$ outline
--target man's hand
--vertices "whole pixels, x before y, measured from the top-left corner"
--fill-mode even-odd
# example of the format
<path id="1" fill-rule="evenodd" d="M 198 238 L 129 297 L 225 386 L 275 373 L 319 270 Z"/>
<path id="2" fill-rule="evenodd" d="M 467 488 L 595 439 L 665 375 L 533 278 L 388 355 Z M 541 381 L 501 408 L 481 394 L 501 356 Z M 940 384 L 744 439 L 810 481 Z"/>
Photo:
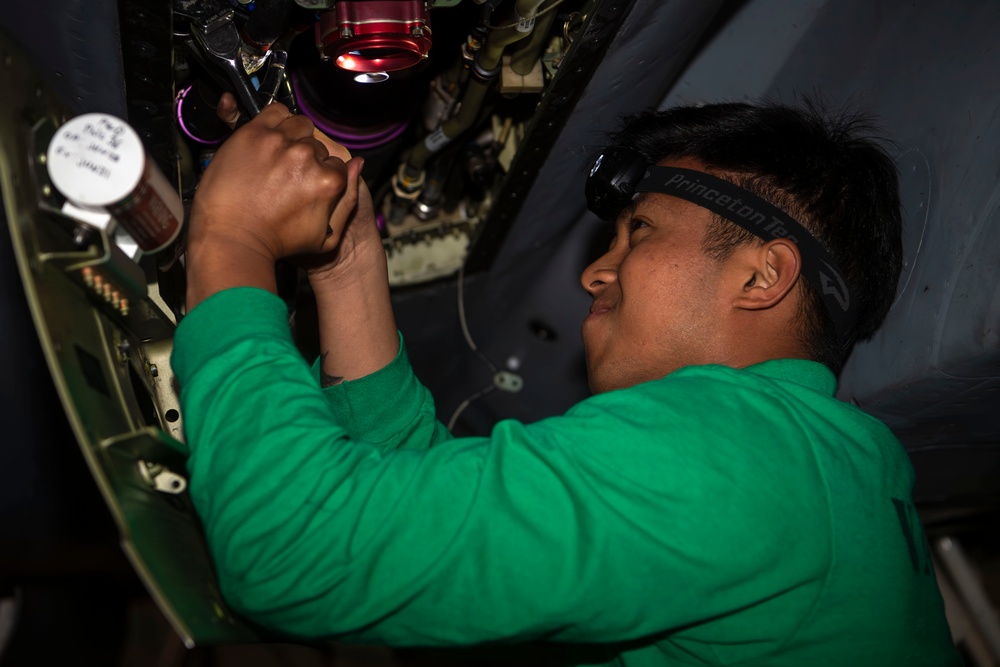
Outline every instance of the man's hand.
<path id="1" fill-rule="evenodd" d="M 313 124 L 307 117 L 290 114 L 282 104 L 270 104 L 252 121 L 227 140 L 213 158 L 200 182 L 192 209 L 189 242 L 222 241 L 255 251 L 273 260 L 297 254 L 330 251 L 339 243 L 342 231 L 356 206 L 361 161 L 353 161 L 348 166 L 341 157 L 331 154 L 326 145 L 315 138 Z"/>
<path id="2" fill-rule="evenodd" d="M 383 275 L 386 271 L 384 248 L 377 228 L 375 210 L 370 193 L 365 182 L 360 180 L 356 207 L 349 216 L 339 243 L 333 250 L 317 254 L 309 253 L 295 258 L 294 262 L 305 270 L 314 289 L 318 294 L 337 291 L 347 283 L 362 279 L 365 274 Z M 218 117 L 234 128 L 240 113 L 235 97 L 227 92 L 220 97 L 217 109 Z M 330 155 L 350 164 L 352 157 L 348 149 L 317 129 L 313 130 L 313 138 L 322 143 Z"/>
<path id="3" fill-rule="evenodd" d="M 329 252 L 335 248 L 356 208 L 362 161 L 353 159 L 347 164 L 314 137 L 314 127 L 307 117 L 293 115 L 281 104 L 271 104 L 259 116 L 238 131 L 219 149 L 203 176 L 193 203 L 189 225 L 187 254 L 189 310 L 213 293 L 232 287 L 253 286 L 275 291 L 274 262 L 279 258 L 306 253 Z"/>

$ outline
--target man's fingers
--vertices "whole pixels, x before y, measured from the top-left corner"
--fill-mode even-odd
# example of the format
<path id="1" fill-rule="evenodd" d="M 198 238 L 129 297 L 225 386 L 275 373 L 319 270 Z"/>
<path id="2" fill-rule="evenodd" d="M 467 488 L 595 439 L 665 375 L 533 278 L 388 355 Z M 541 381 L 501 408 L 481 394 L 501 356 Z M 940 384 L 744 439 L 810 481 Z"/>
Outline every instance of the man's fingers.
<path id="1" fill-rule="evenodd" d="M 306 141 L 312 145 L 316 156 L 317 160 L 324 163 L 331 157 L 329 151 L 324 143 L 310 137 L 309 139 L 302 141 Z"/>
<path id="2" fill-rule="evenodd" d="M 291 114 L 285 110 L 286 116 L 278 122 L 275 128 L 294 140 L 304 140 L 315 141 L 314 136 L 314 126 L 311 120 L 307 116 Z M 273 103 L 265 109 L 269 109 L 276 104 Z M 282 104 L 281 109 L 287 109 Z"/>
<path id="3" fill-rule="evenodd" d="M 364 162 L 363 158 L 354 158 L 346 164 L 336 156 L 330 156 L 325 162 L 337 171 L 343 170 L 346 176 L 346 185 L 341 195 L 337 198 L 329 219 L 328 233 L 322 245 L 322 251 L 328 251 L 334 249 L 340 242 L 343 235 L 344 229 L 357 208 L 360 187 L 363 182 L 361 178 L 361 172 Z"/>
<path id="4" fill-rule="evenodd" d="M 349 161 L 352 157 L 348 149 L 331 138 L 317 128 L 314 131 L 313 137 L 325 146 L 329 155 L 338 157 L 345 162 Z"/>
<path id="5" fill-rule="evenodd" d="M 217 108 L 217 116 L 233 130 L 240 116 L 240 112 L 236 98 L 232 93 L 224 92 L 220 97 Z M 345 147 L 334 140 L 317 128 L 312 127 L 312 137 L 322 143 L 329 155 L 338 157 L 345 162 L 349 161 L 352 157 L 351 153 Z M 324 156 L 317 150 L 317 155 L 322 160 Z"/>
<path id="6" fill-rule="evenodd" d="M 264 107 L 254 120 L 252 121 L 267 127 L 276 128 L 280 126 L 288 119 L 294 117 L 285 105 L 278 102 L 274 102 Z"/>
<path id="7" fill-rule="evenodd" d="M 228 125 L 230 129 L 234 129 L 240 115 L 239 108 L 235 96 L 231 93 L 225 92 L 220 96 L 216 110 L 218 118 Z"/>
<path id="8" fill-rule="evenodd" d="M 314 148 L 317 152 L 317 158 L 319 158 L 319 153 L 323 152 L 324 156 L 318 160 L 321 166 L 327 173 L 323 179 L 324 188 L 330 197 L 341 197 L 345 188 L 357 187 L 352 180 L 355 176 L 357 169 L 356 165 L 344 162 L 336 156 L 325 155 L 325 148 L 318 142 L 312 141 Z"/>
<path id="9" fill-rule="evenodd" d="M 260 126 L 276 128 L 289 118 L 293 116 L 286 106 L 278 102 L 273 102 L 263 108 L 254 121 Z M 220 97 L 216 110 L 217 117 L 234 129 L 241 113 L 235 98 L 231 93 L 224 92 Z M 312 125 L 310 120 L 309 125 Z"/>

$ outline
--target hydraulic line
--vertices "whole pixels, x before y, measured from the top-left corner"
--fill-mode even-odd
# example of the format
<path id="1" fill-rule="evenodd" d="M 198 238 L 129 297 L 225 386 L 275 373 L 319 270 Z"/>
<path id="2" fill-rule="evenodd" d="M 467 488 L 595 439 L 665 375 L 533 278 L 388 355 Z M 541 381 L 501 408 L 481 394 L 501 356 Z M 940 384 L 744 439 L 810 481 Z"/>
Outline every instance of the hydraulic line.
<path id="1" fill-rule="evenodd" d="M 514 21 L 490 32 L 482 48 L 476 55 L 473 67 L 473 75 L 469 81 L 458 113 L 447 121 L 437 130 L 413 148 L 402 171 L 405 177 L 416 179 L 430 157 L 467 129 L 476 121 L 490 87 L 499 75 L 501 58 L 504 50 L 508 45 L 528 37 L 534 27 L 534 17 L 545 0 L 516 0 Z"/>
<path id="2" fill-rule="evenodd" d="M 551 27 L 556 17 L 556 11 L 546 11 L 537 21 L 529 39 L 519 42 L 512 53 L 510 65 L 513 72 L 519 75 L 526 75 L 531 72 L 535 63 L 540 56 L 546 45 Z"/>
<path id="3" fill-rule="evenodd" d="M 513 21 L 507 25 L 491 30 L 484 46 L 478 55 L 477 63 L 483 71 L 493 71 L 498 68 L 505 47 L 528 37 L 535 27 L 535 17 L 544 0 L 518 0 L 515 5 L 515 13 Z"/>

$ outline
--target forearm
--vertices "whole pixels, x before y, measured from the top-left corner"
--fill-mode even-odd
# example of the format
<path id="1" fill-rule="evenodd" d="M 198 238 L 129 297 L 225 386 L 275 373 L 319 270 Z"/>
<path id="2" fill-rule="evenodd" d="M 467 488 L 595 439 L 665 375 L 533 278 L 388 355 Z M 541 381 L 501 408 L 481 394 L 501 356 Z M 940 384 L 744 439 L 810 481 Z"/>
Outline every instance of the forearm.
<path id="1" fill-rule="evenodd" d="M 343 276 L 335 282 L 316 279 L 311 280 L 317 302 L 321 359 L 321 382 L 324 387 L 370 375 L 389 364 L 396 356 L 399 349 L 399 341 L 391 303 L 384 253 L 379 244 L 377 257 L 366 263 L 355 272 Z"/>

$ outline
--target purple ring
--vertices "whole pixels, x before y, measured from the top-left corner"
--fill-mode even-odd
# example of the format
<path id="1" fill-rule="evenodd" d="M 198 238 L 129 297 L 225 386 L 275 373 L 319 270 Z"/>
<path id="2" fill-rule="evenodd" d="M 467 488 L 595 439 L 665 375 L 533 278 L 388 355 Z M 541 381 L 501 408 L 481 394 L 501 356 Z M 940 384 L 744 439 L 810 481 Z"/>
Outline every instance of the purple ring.
<path id="1" fill-rule="evenodd" d="M 222 139 L 213 141 L 201 139 L 190 131 L 184 121 L 182 115 L 182 104 L 187 95 L 193 87 L 193 83 L 179 91 L 175 99 L 175 107 L 178 124 L 183 133 L 195 142 L 205 145 L 212 146 L 218 145 L 222 143 Z"/>
<path id="2" fill-rule="evenodd" d="M 387 123 L 368 133 L 358 134 L 337 125 L 327 119 L 316 109 L 310 103 L 298 89 L 298 78 L 297 73 L 292 73 L 291 78 L 294 96 L 302 114 L 308 117 L 317 128 L 352 151 L 360 151 L 378 148 L 398 138 L 409 126 L 409 120 Z"/>

